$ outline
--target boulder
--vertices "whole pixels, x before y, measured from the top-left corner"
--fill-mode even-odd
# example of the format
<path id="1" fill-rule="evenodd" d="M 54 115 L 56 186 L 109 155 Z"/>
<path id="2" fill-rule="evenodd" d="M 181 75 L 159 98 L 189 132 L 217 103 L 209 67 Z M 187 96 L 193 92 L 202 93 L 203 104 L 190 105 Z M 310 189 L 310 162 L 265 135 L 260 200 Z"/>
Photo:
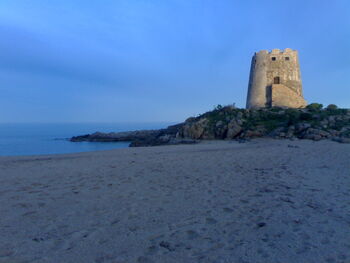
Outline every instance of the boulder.
<path id="1" fill-rule="evenodd" d="M 330 139 L 333 139 L 331 140 L 341 143 L 350 143 L 350 138 L 344 137 L 334 137 Z"/>
<path id="2" fill-rule="evenodd" d="M 279 137 L 281 133 L 284 133 L 285 132 L 285 128 L 283 127 L 278 127 L 272 131 L 268 134 L 268 136 L 273 137 Z"/>
<path id="3" fill-rule="evenodd" d="M 303 133 L 301 138 L 305 139 L 309 139 L 317 141 L 323 139 L 332 137 L 330 136 L 332 135 L 328 132 L 320 129 L 313 128 L 309 128 Z"/>
<path id="4" fill-rule="evenodd" d="M 298 123 L 295 127 L 296 132 L 299 133 L 311 127 L 311 124 L 307 123 Z"/>
<path id="5" fill-rule="evenodd" d="M 247 138 L 262 137 L 264 135 L 262 131 L 260 130 L 248 130 L 240 135 L 243 135 L 241 136 Z"/>
<path id="6" fill-rule="evenodd" d="M 295 127 L 296 126 L 292 125 L 288 127 L 286 134 L 286 138 L 293 138 L 294 136 L 295 131 Z"/>
<path id="7" fill-rule="evenodd" d="M 186 123 L 183 128 L 183 137 L 186 138 L 197 139 L 201 139 L 206 127 L 207 127 L 208 121 L 206 118 L 203 118 L 198 121 L 191 123 Z"/>
<path id="8" fill-rule="evenodd" d="M 238 123 L 236 120 L 231 120 L 233 121 L 230 121 L 227 127 L 227 133 L 226 138 L 228 139 L 232 139 L 238 136 L 242 130 L 242 128 Z"/>
<path id="9" fill-rule="evenodd" d="M 227 131 L 228 127 L 223 121 L 218 121 L 215 126 L 215 138 L 220 139 L 224 139 L 226 136 Z"/>

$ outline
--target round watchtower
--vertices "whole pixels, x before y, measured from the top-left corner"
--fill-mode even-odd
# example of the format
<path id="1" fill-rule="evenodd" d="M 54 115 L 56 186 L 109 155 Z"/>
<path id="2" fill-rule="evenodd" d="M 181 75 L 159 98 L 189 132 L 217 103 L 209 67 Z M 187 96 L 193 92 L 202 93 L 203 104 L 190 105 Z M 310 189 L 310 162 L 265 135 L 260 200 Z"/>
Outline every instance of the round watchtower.
<path id="1" fill-rule="evenodd" d="M 288 48 L 283 51 L 278 49 L 274 49 L 270 52 L 263 50 L 255 53 L 252 59 L 251 65 L 246 108 L 255 108 L 270 107 L 274 106 L 298 108 L 306 106 L 306 102 L 303 97 L 302 92 L 302 85 L 298 55 L 297 51 Z"/>

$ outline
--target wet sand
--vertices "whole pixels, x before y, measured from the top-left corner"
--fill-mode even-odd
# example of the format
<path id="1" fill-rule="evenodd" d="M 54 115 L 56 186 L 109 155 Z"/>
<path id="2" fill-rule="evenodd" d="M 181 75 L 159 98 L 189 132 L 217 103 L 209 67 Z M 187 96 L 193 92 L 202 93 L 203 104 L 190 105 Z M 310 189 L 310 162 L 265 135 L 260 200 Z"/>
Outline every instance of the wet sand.
<path id="1" fill-rule="evenodd" d="M 229 142 L 206 142 L 196 145 L 165 146 L 145 148 L 131 148 L 106 151 L 74 154 L 18 157 L 0 157 L 0 262 L 116 262 L 161 262 L 255 263 L 316 262 L 350 262 L 350 144 L 341 144 L 329 141 L 298 141 L 260 139 L 245 143 Z"/>

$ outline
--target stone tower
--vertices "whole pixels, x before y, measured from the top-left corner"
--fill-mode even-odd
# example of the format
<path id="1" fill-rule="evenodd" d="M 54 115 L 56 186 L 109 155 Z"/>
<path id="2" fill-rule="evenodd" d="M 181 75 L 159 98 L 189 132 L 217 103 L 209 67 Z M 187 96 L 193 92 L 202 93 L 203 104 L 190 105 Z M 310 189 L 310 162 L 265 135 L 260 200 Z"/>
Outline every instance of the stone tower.
<path id="1" fill-rule="evenodd" d="M 255 53 L 252 59 L 249 82 L 246 108 L 255 108 L 279 106 L 280 107 L 301 108 L 306 106 L 307 102 L 303 99 L 301 77 L 297 50 L 286 48 L 283 52 L 278 49 L 274 49 L 270 52 L 263 50 Z"/>

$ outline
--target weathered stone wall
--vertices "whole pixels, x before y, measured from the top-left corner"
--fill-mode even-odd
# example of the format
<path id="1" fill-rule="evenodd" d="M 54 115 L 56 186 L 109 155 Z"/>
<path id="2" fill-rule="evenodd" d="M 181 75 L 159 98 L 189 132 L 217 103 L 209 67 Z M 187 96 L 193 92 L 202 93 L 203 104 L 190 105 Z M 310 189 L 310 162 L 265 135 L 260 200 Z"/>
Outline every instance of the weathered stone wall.
<path id="1" fill-rule="evenodd" d="M 306 105 L 306 103 L 303 99 L 301 77 L 297 51 L 288 48 L 283 51 L 274 48 L 271 52 L 265 50 L 255 53 L 252 59 L 247 100 L 247 108 L 257 108 L 274 106 L 272 104 L 288 107 L 295 107 L 293 105 Z M 278 95 L 272 103 L 272 96 L 271 98 L 272 86 L 275 84 L 281 84 L 289 88 L 289 90 L 281 89 L 283 90 L 278 91 Z M 297 100 L 298 102 L 293 103 L 293 100 Z M 287 92 L 283 95 L 284 90 Z M 300 103 L 300 101 L 304 101 L 304 103 Z M 291 93 L 290 91 L 294 92 L 295 94 Z"/>
<path id="2" fill-rule="evenodd" d="M 268 56 L 266 61 L 268 70 L 267 71 L 267 86 L 274 84 L 283 84 L 291 88 L 297 92 L 300 96 L 302 93 L 300 70 L 298 59 L 297 51 L 294 51 L 290 49 L 286 49 L 284 52 L 280 52 L 278 49 L 274 49 Z M 280 77 L 280 83 L 274 83 L 274 77 Z"/>
<path id="3" fill-rule="evenodd" d="M 302 97 L 295 93 L 293 89 L 286 86 L 282 84 L 273 84 L 271 87 L 271 106 L 283 107 L 298 108 L 302 108 L 306 106 L 306 102 Z"/>

